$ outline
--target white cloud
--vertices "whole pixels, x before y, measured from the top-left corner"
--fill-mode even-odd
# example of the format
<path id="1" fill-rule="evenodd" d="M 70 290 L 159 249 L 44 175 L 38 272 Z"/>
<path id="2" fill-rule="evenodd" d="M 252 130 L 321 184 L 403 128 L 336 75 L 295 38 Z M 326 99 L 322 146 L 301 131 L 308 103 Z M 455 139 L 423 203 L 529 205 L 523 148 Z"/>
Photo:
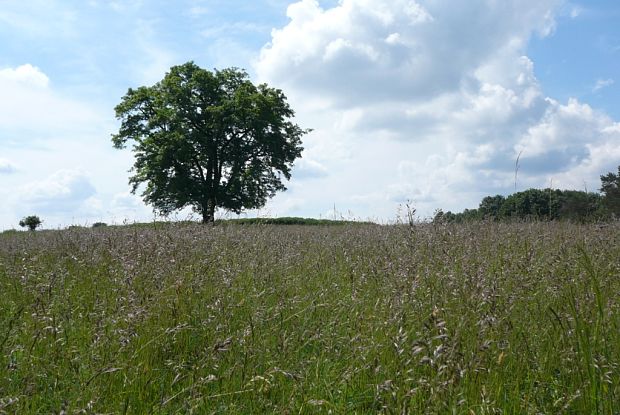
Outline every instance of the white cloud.
<path id="1" fill-rule="evenodd" d="M 553 0 L 444 2 L 401 0 L 343 0 L 333 8 L 324 9 L 314 0 L 302 0 L 288 7 L 289 25 L 273 31 L 271 42 L 263 48 L 254 68 L 260 79 L 283 88 L 297 112 L 300 123 L 315 130 L 305 141 L 306 153 L 319 160 L 330 174 L 329 181 L 302 182 L 293 176 L 292 191 L 302 193 L 308 199 L 324 200 L 327 210 L 331 204 L 357 207 L 369 216 L 387 216 L 394 213 L 395 203 L 410 199 L 419 204 L 421 213 L 429 214 L 437 207 L 456 209 L 476 206 L 482 196 L 492 193 L 508 193 L 514 190 L 514 164 L 518 151 L 524 149 L 517 186 L 546 186 L 551 178 L 558 184 L 581 188 L 585 179 L 595 188 L 598 176 L 614 162 L 600 150 L 620 141 L 615 121 L 574 98 L 564 104 L 545 97 L 534 73 L 534 63 L 525 54 L 528 41 L 533 35 L 546 36 L 555 29 L 554 16 L 562 2 Z"/>
<path id="2" fill-rule="evenodd" d="M 103 221 L 109 223 L 120 223 L 153 219 L 152 210 L 143 204 L 140 198 L 128 192 L 121 192 L 114 194 L 98 191 L 95 185 L 95 179 L 87 172 L 80 170 L 71 170 L 63 169 L 55 172 L 44 179 L 28 183 L 17 189 L 15 197 L 9 198 L 14 212 L 34 213 L 44 219 L 47 227 L 67 226 L 72 224 L 87 225 L 96 221 Z"/>
<path id="3" fill-rule="evenodd" d="M 532 126 L 516 147 L 523 149 L 522 168 L 527 175 L 529 169 L 530 177 L 538 182 L 551 180 L 559 186 L 578 188 L 582 186 L 584 180 L 598 187 L 598 176 L 611 168 L 618 159 L 619 150 L 612 150 L 620 141 L 620 125 L 603 113 L 593 110 L 590 106 L 572 99 L 564 106 L 552 100 L 545 115 L 538 123 Z"/>
<path id="4" fill-rule="evenodd" d="M 200 18 L 209 13 L 209 9 L 207 7 L 201 6 L 193 6 L 189 8 L 189 13 L 192 17 L 199 18 Z"/>
<path id="5" fill-rule="evenodd" d="M 0 208 L 0 226 L 11 226 L 18 217 L 35 212 L 46 216 L 46 224 L 52 226 L 65 224 L 73 218 L 90 218 L 96 206 L 86 201 L 96 196 L 95 187 L 108 193 L 111 186 L 126 186 L 126 171 L 129 166 L 126 156 L 112 149 L 109 136 L 114 129 L 112 108 L 100 108 L 83 98 L 77 99 L 58 89 L 43 70 L 30 64 L 25 64 L 14 67 L 0 69 L 0 148 L 2 155 L 0 162 L 0 172 L 3 176 L 0 196 L 5 202 Z M 12 160 L 19 160 L 29 168 L 18 168 Z M 20 174 L 5 174 L 16 171 Z"/>
<path id="6" fill-rule="evenodd" d="M 11 174 L 16 172 L 17 171 L 17 167 L 10 161 L 9 160 L 0 158 L 0 174 Z"/>
<path id="7" fill-rule="evenodd" d="M 67 215 L 73 213 L 77 213 L 82 206 L 84 202 L 94 195 L 96 191 L 89 178 L 84 172 L 72 170 L 60 170 L 45 179 L 25 185 L 18 198 L 18 203 L 28 207 L 32 210 L 43 213 L 55 214 L 62 213 Z"/>
<path id="8" fill-rule="evenodd" d="M 1 142 L 16 144 L 21 144 L 30 137 L 23 137 L 24 131 L 28 131 L 39 139 L 55 134 L 82 134 L 87 130 L 91 131 L 100 130 L 107 120 L 95 109 L 89 104 L 64 96 L 53 89 L 47 75 L 40 69 L 30 64 L 26 64 L 13 68 L 5 68 L 0 70 L 0 131 L 4 132 Z"/>
<path id="9" fill-rule="evenodd" d="M 139 196 L 133 194 L 128 191 L 116 193 L 112 196 L 111 201 L 108 201 L 109 205 L 107 209 L 104 210 L 108 220 L 114 223 L 122 223 L 128 221 L 135 221 L 141 219 L 153 217 L 153 211 L 143 203 Z"/>
<path id="10" fill-rule="evenodd" d="M 595 84 L 595 85 L 592 90 L 593 92 L 597 92 L 601 90 L 614 84 L 615 81 L 612 79 L 598 79 Z"/>
<path id="11" fill-rule="evenodd" d="M 284 28 L 273 31 L 271 44 L 262 50 L 256 69 L 260 78 L 305 92 L 325 93 L 346 105 L 365 101 L 405 99 L 409 101 L 421 101 L 459 87 L 464 75 L 471 73 L 492 57 L 496 51 L 513 44 L 521 49 L 533 31 L 548 33 L 553 25 L 550 13 L 556 1 L 515 1 L 489 4 L 485 1 L 454 3 L 435 2 L 343 0 L 339 6 L 323 11 L 315 0 L 303 0 L 290 6 L 287 13 L 292 21 Z"/>
<path id="12" fill-rule="evenodd" d="M 584 11 L 582 7 L 578 5 L 572 5 L 570 8 L 570 10 L 569 14 L 571 19 L 575 19 L 580 16 L 583 12 Z"/>
<path id="13" fill-rule="evenodd" d="M 140 198 L 130 192 L 122 192 L 114 195 L 112 199 L 111 206 L 115 212 L 130 212 L 134 211 L 143 207 L 143 205 Z"/>
<path id="14" fill-rule="evenodd" d="M 49 78 L 40 69 L 29 64 L 25 64 L 14 68 L 8 68 L 0 69 L 0 82 L 5 83 L 18 83 L 28 87 L 45 88 L 49 85 Z"/>
<path id="15" fill-rule="evenodd" d="M 328 171 L 326 167 L 321 163 L 308 157 L 303 157 L 295 162 L 294 168 L 292 174 L 294 177 L 301 179 L 323 178 L 328 176 Z"/>

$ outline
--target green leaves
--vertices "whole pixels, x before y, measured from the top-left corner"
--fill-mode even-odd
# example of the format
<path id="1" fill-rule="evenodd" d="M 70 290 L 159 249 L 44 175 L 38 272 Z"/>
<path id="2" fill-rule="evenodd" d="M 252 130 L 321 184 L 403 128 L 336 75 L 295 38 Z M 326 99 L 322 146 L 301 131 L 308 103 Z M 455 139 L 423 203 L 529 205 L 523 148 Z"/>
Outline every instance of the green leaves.
<path id="1" fill-rule="evenodd" d="M 34 215 L 29 215 L 31 216 L 24 217 L 19 223 L 20 226 L 25 228 L 27 227 L 29 231 L 35 231 L 42 223 L 42 222 L 38 216 Z"/>
<path id="2" fill-rule="evenodd" d="M 618 175 L 611 172 L 600 177 L 601 181 L 601 191 L 604 195 L 604 203 L 609 212 L 618 216 L 620 216 L 620 166 L 618 166 Z"/>
<path id="3" fill-rule="evenodd" d="M 286 189 L 280 178 L 290 179 L 290 172 L 294 160 L 302 155 L 301 137 L 308 132 L 291 121 L 294 114 L 283 93 L 264 84 L 255 86 L 244 71 L 234 68 L 211 72 L 189 62 L 183 65 L 172 67 L 163 80 L 152 86 L 129 90 L 115 109 L 117 118 L 122 121 L 118 133 L 111 136 L 115 148 L 124 148 L 131 140 L 136 159 L 130 183 L 134 193 L 144 184 L 142 195 L 145 201 L 164 214 L 190 206 L 202 215 L 205 222 L 212 221 L 216 207 L 238 212 L 263 206 L 275 193 Z"/>

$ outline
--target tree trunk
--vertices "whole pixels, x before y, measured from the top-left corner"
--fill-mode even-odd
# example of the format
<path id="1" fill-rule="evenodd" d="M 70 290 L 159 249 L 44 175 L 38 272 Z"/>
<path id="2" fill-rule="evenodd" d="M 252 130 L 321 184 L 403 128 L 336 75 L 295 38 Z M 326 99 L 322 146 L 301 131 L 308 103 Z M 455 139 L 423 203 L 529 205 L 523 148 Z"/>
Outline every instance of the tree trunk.
<path id="1" fill-rule="evenodd" d="M 209 224 L 214 222 L 215 205 L 214 200 L 210 198 L 207 202 L 206 205 L 203 205 L 202 212 L 202 223 Z"/>

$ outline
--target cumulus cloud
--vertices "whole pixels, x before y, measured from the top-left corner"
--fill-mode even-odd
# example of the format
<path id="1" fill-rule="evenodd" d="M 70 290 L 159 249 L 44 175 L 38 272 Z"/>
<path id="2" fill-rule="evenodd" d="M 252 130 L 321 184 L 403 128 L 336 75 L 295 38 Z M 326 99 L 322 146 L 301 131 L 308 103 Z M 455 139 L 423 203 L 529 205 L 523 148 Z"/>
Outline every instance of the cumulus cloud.
<path id="1" fill-rule="evenodd" d="M 20 66 L 0 69 L 0 131 L 4 132 L 0 142 L 6 144 L 23 144 L 23 132 L 28 131 L 39 138 L 49 136 L 52 131 L 57 134 L 68 133 L 82 133 L 87 130 L 91 131 L 101 128 L 103 122 L 102 117 L 97 111 L 84 103 L 64 96 L 54 91 L 47 75 L 39 68 L 30 64 L 25 64 Z"/>
<path id="2" fill-rule="evenodd" d="M 111 182 L 119 176 L 125 181 L 125 164 L 107 156 L 113 151 L 109 143 L 109 133 L 112 129 L 112 114 L 110 109 L 106 112 L 89 101 L 71 96 L 56 86 L 42 68 L 26 63 L 18 66 L 0 68 L 0 148 L 3 156 L 0 162 L 0 174 L 3 178 L 0 194 L 5 202 L 0 212 L 0 226 L 7 226 L 15 221 L 15 217 L 23 214 L 35 213 L 46 216 L 46 224 L 66 224 L 68 218 L 88 218 L 97 207 L 96 203 L 89 204 L 88 199 L 95 196 L 94 180 L 104 188 L 108 187 L 105 182 Z M 13 159 L 27 164 L 27 168 L 15 165 Z M 120 163 L 124 170 L 117 170 Z M 95 161 L 107 160 L 102 164 Z"/>
<path id="3" fill-rule="evenodd" d="M 574 99 L 570 99 L 568 103 L 564 105 L 551 101 L 546 113 L 536 124 L 532 126 L 516 146 L 523 149 L 523 166 L 525 167 L 530 163 L 534 178 L 542 173 L 550 180 L 556 175 L 560 178 L 556 183 L 569 187 L 579 187 L 583 185 L 583 181 L 590 178 L 597 178 L 619 160 L 619 150 L 614 150 L 602 153 L 601 149 L 617 147 L 620 140 L 620 125 L 603 113 L 596 111 L 586 104 L 581 103 Z M 589 174 L 583 175 L 586 170 Z"/>
<path id="4" fill-rule="evenodd" d="M 35 213 L 45 217 L 45 223 L 49 226 L 63 226 L 76 221 L 81 224 L 91 220 L 138 220 L 152 217 L 149 209 L 139 202 L 132 208 L 113 197 L 119 189 L 126 188 L 126 172 L 131 164 L 132 156 L 129 152 L 117 152 L 110 144 L 109 135 L 114 129 L 111 108 L 101 109 L 86 100 L 73 98 L 54 86 L 53 82 L 42 69 L 30 64 L 0 69 L 0 149 L 4 158 L 0 159 L 0 174 L 3 178 L 0 194 L 6 202 L 0 208 L 0 226 L 8 226 L 15 222 L 15 217 L 25 214 Z M 19 170 L 11 160 L 21 160 L 33 168 Z M 7 175 L 18 170 L 19 174 Z"/>
<path id="5" fill-rule="evenodd" d="M 366 204 L 368 214 L 388 214 L 394 203 L 410 200 L 420 203 L 427 213 L 438 207 L 457 209 L 475 206 L 482 196 L 491 193 L 507 193 L 514 190 L 514 169 L 516 156 L 523 150 L 518 186 L 547 186 L 551 179 L 556 185 L 582 187 L 585 179 L 593 189 L 600 173 L 613 164 L 613 155 L 601 151 L 620 141 L 617 122 L 574 98 L 564 104 L 544 95 L 534 72 L 534 62 L 526 56 L 527 45 L 532 36 L 547 36 L 555 30 L 555 16 L 563 2 L 554 0 L 533 0 L 450 2 L 399 0 L 343 0 L 332 8 L 322 8 L 316 0 L 301 0 L 288 7 L 289 24 L 272 32 L 272 41 L 263 48 L 254 68 L 260 79 L 284 88 L 301 120 L 316 131 L 305 139 L 306 154 L 320 155 L 324 168 L 330 172 L 330 190 L 304 181 L 304 191 L 352 205 Z"/>
<path id="6" fill-rule="evenodd" d="M 24 186 L 20 193 L 18 201 L 20 204 L 26 206 L 32 210 L 43 213 L 56 214 L 61 213 L 67 215 L 78 212 L 85 202 L 90 198 L 95 195 L 96 191 L 89 178 L 84 172 L 72 170 L 61 170 L 40 181 L 30 183 Z"/>
<path id="7" fill-rule="evenodd" d="M 14 68 L 8 68 L 0 69 L 0 82 L 12 82 L 21 84 L 29 87 L 42 88 L 46 88 L 49 83 L 49 78 L 38 68 L 30 64 L 25 64 Z"/>
<path id="8" fill-rule="evenodd" d="M 350 106 L 351 102 L 402 99 L 419 101 L 459 88 L 464 76 L 470 74 L 495 55 L 497 50 L 522 47 L 533 31 L 549 33 L 554 25 L 550 14 L 556 1 L 514 1 L 495 3 L 480 0 L 469 2 L 417 2 L 409 0 L 375 1 L 363 0 L 344 0 L 336 7 L 324 11 L 315 0 L 304 0 L 289 6 L 287 14 L 292 21 L 282 29 L 273 31 L 271 44 L 263 49 L 256 67 L 259 77 L 301 89 L 305 92 L 327 93 L 334 100 Z"/>

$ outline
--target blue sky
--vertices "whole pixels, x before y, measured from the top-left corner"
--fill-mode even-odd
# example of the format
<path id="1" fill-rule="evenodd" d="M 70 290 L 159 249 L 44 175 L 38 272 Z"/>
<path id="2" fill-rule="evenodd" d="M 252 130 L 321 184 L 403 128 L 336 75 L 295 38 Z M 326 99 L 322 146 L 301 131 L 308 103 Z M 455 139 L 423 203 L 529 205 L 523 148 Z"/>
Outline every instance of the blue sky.
<path id="1" fill-rule="evenodd" d="M 129 192 L 127 170 L 132 166 L 132 152 L 113 149 L 109 137 L 119 127 L 112 110 L 129 87 L 154 84 L 173 65 L 192 60 L 206 68 L 242 67 L 255 79 L 283 89 L 297 113 L 297 122 L 315 130 L 304 139 L 304 157 L 296 163 L 288 191 L 277 196 L 263 209 L 248 215 L 330 217 L 335 211 L 346 217 L 392 221 L 405 201 L 412 201 L 422 216 L 429 216 L 437 208 L 456 210 L 475 207 L 482 196 L 514 191 L 514 160 L 522 152 L 517 188 L 542 187 L 598 189 L 599 175 L 616 169 L 620 161 L 620 3 L 613 1 L 510 0 L 502 1 L 367 0 L 295 1 L 185 0 L 173 2 L 150 0 L 85 1 L 52 0 L 0 1 L 0 198 L 0 229 L 12 229 L 23 215 L 38 214 L 49 228 L 102 221 L 118 223 L 153 219 L 151 209 Z M 184 219 L 192 212 L 178 213 Z"/>
<path id="2" fill-rule="evenodd" d="M 577 4 L 568 4 L 562 8 L 557 18 L 558 24 L 552 36 L 541 38 L 535 37 L 528 46 L 527 53 L 536 64 L 536 75 L 542 85 L 545 93 L 559 100 L 567 100 L 571 97 L 576 97 L 606 112 L 616 119 L 620 119 L 620 85 L 616 84 L 620 68 L 620 2 L 594 0 Z M 595 88 L 598 81 L 602 81 L 599 90 Z"/>

